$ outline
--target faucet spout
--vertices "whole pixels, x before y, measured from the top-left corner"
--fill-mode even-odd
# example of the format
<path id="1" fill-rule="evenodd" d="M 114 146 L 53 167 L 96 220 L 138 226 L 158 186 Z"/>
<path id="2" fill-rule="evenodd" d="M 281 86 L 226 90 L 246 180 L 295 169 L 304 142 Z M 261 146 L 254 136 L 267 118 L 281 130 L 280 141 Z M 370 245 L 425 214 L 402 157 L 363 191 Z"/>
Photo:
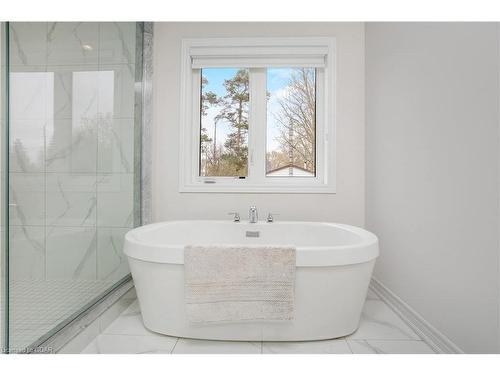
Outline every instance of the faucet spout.
<path id="1" fill-rule="evenodd" d="M 256 207 L 257 206 L 251 206 L 249 210 L 249 223 L 257 223 L 258 221 L 258 211 Z"/>

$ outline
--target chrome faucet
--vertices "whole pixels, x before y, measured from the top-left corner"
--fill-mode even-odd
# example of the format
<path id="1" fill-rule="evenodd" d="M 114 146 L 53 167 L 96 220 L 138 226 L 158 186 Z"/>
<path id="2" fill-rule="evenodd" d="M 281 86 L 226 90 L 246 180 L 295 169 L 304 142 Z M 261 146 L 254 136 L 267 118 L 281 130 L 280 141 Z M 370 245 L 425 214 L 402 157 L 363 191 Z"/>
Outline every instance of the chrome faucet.
<path id="1" fill-rule="evenodd" d="M 258 212 L 256 206 L 251 206 L 249 210 L 249 223 L 257 223 L 258 221 Z"/>

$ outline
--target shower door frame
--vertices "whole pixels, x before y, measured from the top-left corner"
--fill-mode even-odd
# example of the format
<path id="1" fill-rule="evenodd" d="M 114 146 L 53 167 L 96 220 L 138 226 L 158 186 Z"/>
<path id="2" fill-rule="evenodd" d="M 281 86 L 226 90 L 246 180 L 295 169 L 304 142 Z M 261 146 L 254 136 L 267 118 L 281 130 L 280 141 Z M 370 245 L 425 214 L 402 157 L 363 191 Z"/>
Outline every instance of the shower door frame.
<path id="1" fill-rule="evenodd" d="M 0 354 L 8 354 L 9 348 L 9 261 L 9 186 L 9 173 L 8 173 L 9 161 L 9 99 L 9 22 L 0 22 L 0 89 L 1 93 L 0 98 L 0 116 L 3 116 L 4 123 L 0 117 L 1 132 L 0 139 L 1 143 L 0 148 L 1 153 L 0 158 L 0 168 L 1 178 L 0 195 L 1 220 L 0 269 L 0 310 L 0 329 Z"/>

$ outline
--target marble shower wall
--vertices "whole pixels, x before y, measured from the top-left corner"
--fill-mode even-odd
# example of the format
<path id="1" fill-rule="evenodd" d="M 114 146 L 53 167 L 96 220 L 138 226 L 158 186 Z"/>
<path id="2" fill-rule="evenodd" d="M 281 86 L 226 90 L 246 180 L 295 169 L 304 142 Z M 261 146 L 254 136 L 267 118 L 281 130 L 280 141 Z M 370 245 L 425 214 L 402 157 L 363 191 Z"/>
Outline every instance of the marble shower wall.
<path id="1" fill-rule="evenodd" d="M 74 279 L 115 281 L 128 274 L 127 262 L 122 253 L 123 236 L 134 224 L 134 101 L 136 62 L 136 23 L 10 23 L 10 241 L 11 275 L 12 279 Z"/>

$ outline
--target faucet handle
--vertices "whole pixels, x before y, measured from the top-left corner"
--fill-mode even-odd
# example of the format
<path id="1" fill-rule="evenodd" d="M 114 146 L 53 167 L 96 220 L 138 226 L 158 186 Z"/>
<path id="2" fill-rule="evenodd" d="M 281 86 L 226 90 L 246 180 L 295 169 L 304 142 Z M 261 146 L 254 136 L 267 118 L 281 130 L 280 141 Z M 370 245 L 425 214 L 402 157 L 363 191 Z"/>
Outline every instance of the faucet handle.
<path id="1" fill-rule="evenodd" d="M 233 215 L 233 221 L 236 222 L 240 222 L 240 217 L 238 212 L 229 212 L 228 215 Z"/>
<path id="2" fill-rule="evenodd" d="M 275 222 L 274 221 L 274 216 L 279 216 L 279 214 L 275 213 L 268 213 L 266 221 L 269 223 Z"/>

